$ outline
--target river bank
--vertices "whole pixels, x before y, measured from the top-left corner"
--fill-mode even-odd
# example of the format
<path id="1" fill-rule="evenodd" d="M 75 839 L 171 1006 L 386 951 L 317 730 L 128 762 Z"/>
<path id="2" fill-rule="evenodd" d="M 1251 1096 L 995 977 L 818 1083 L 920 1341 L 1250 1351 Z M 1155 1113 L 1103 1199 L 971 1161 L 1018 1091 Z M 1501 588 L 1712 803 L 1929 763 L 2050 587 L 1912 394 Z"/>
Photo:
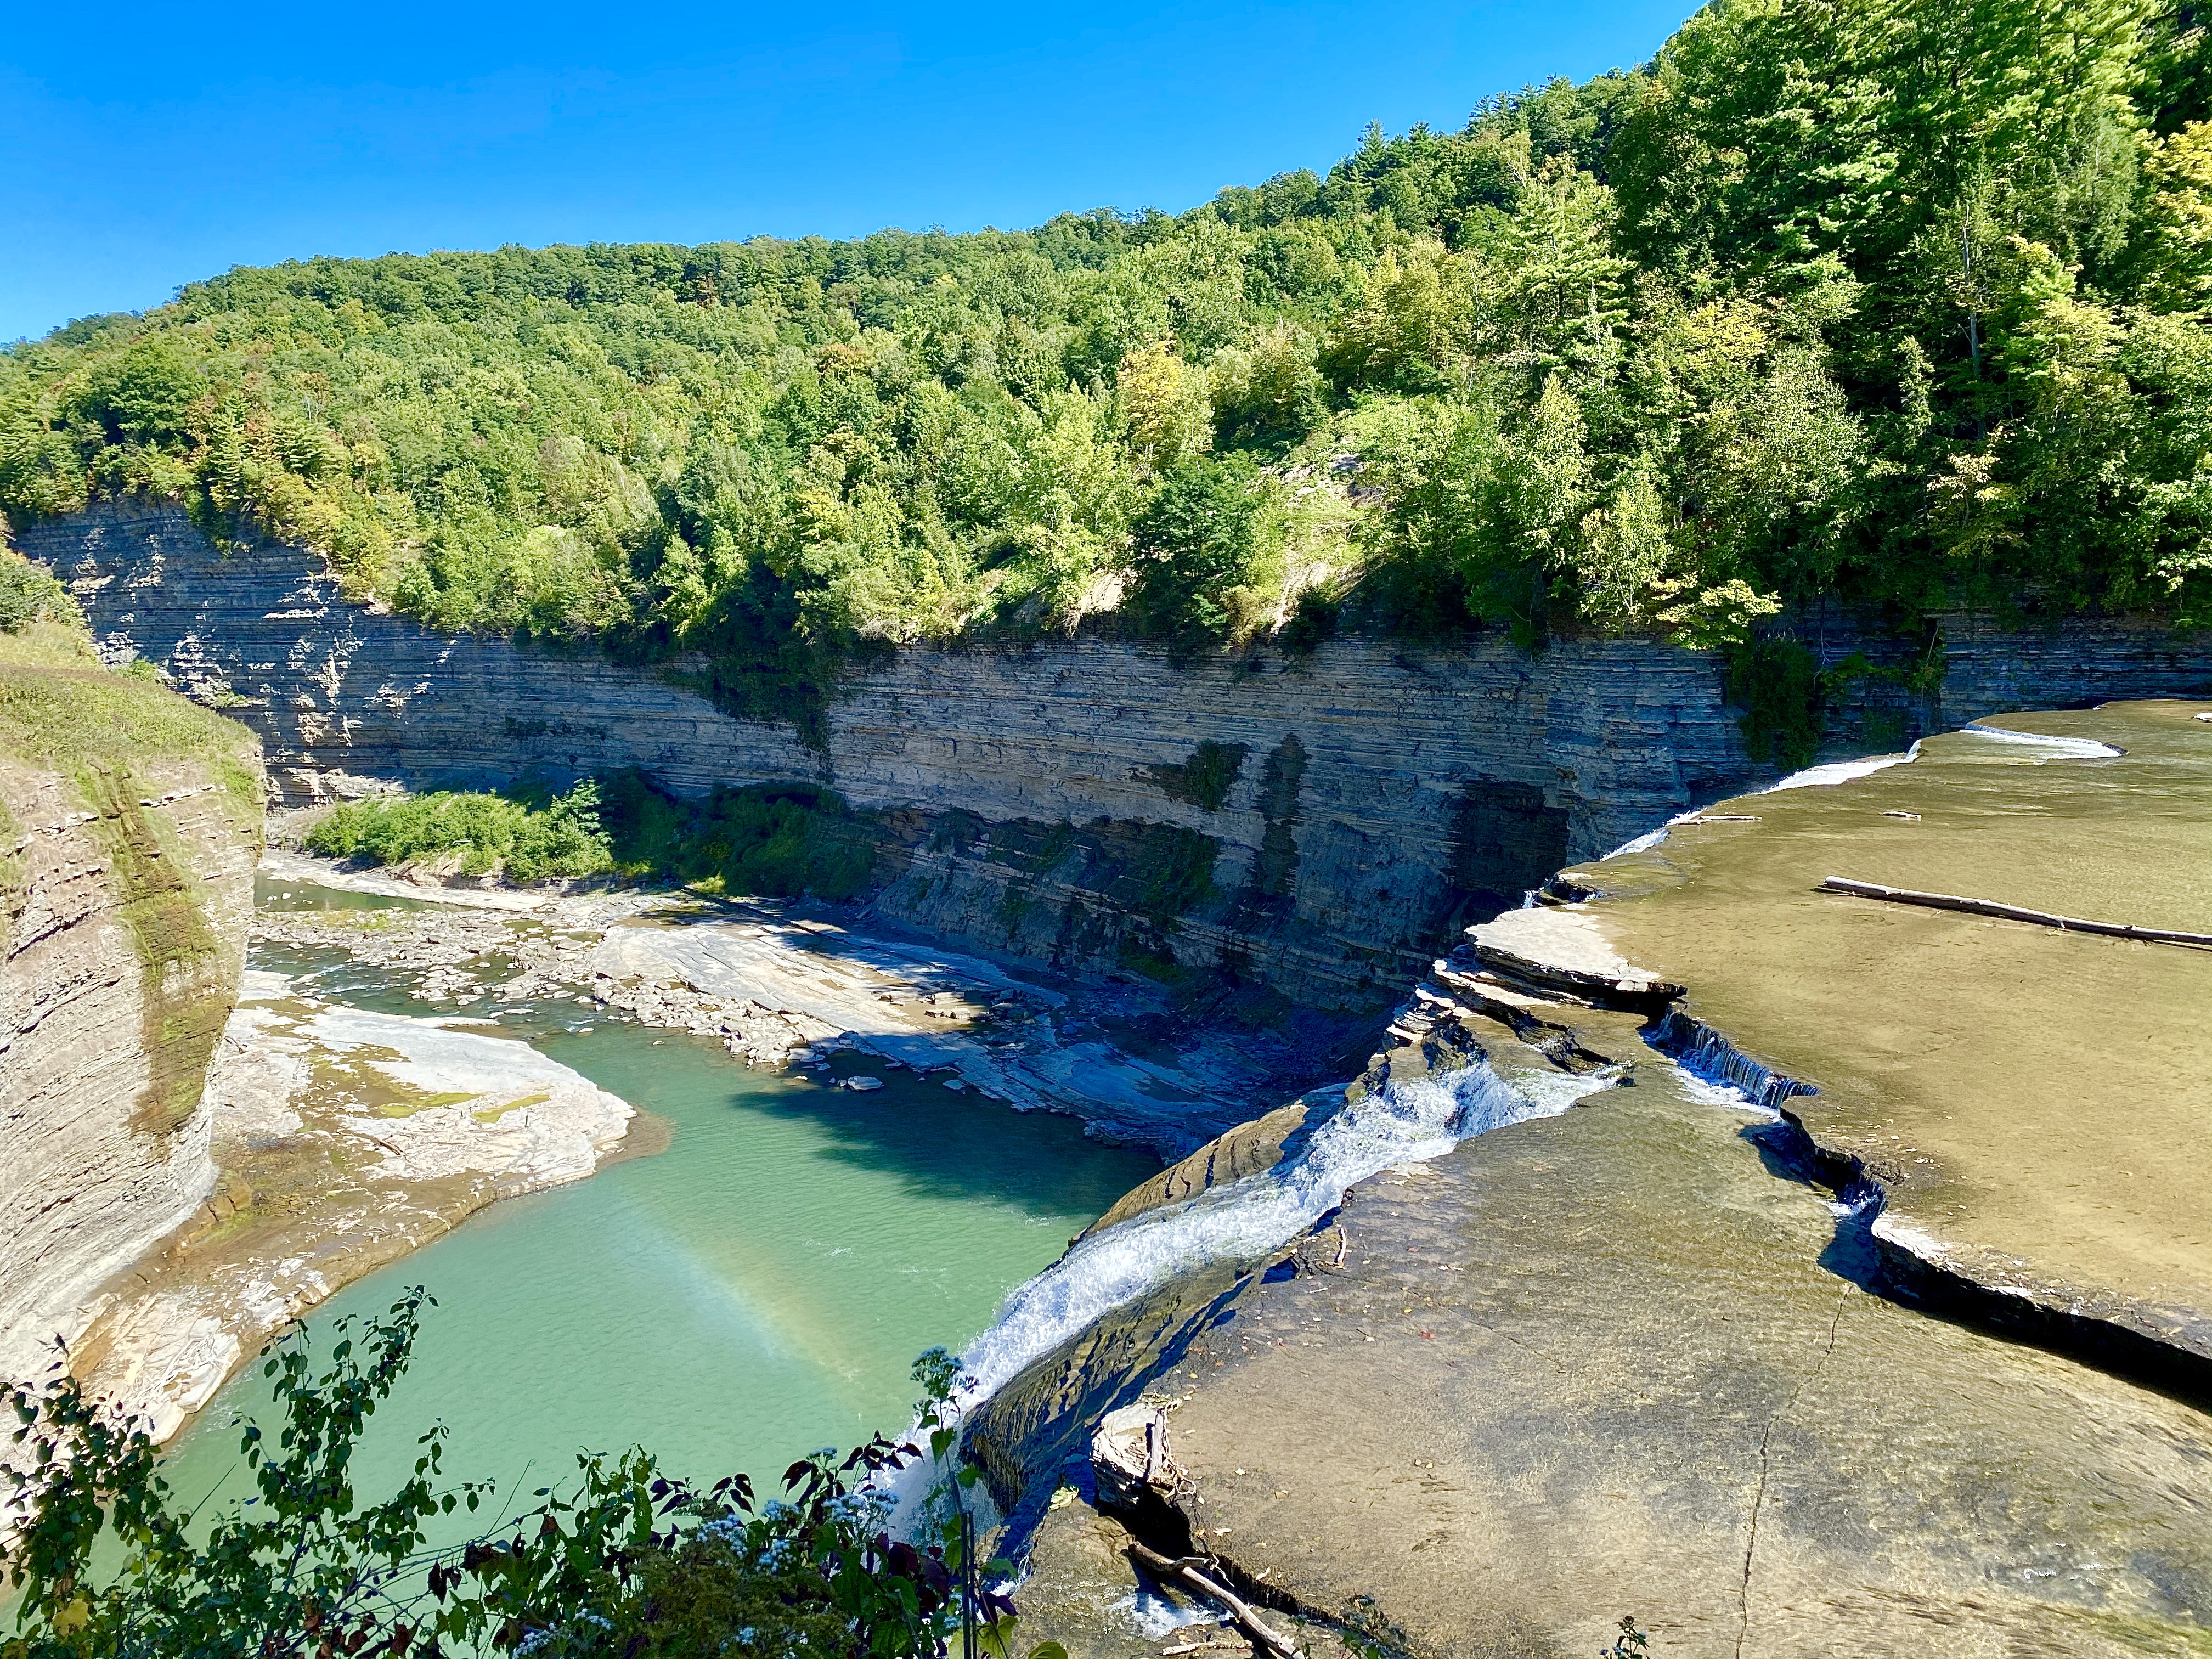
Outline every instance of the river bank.
<path id="1" fill-rule="evenodd" d="M 1744 897 L 1725 866 L 1693 850 L 1789 817 L 1828 862 L 1855 825 L 1888 809 L 1868 787 L 1904 788 L 1911 769 L 1857 766 L 1722 808 L 1644 850 L 1569 873 L 1567 892 L 1613 896 L 1506 916 L 1474 932 L 1402 1010 L 1370 1080 L 1462 1062 L 1514 1080 L 1617 1073 L 1572 1111 L 1526 1115 L 1354 1183 L 1311 1230 L 1267 1249 L 1214 1250 L 1036 1361 L 975 1410 L 969 1442 L 1026 1534 L 1034 1628 L 1085 1656 L 1158 1651 L 1144 1579 L 1112 1543 L 1112 1516 L 1171 1557 L 1190 1551 L 1247 1597 L 1331 1632 L 1407 1653 L 1572 1654 L 1606 1645 L 1632 1613 L 1661 1652 L 1699 1654 L 2200 1653 L 2212 1650 L 2212 1516 L 2200 1474 L 2212 1459 L 2212 1419 L 2089 1347 L 2036 1346 L 2050 1328 L 1987 1320 L 1987 1304 L 2028 1304 L 2013 1278 L 1931 1318 L 1920 1288 L 1892 1274 L 1882 1205 L 1897 1170 L 1910 1205 L 1940 1171 L 1927 1148 L 1965 1119 L 1948 1109 L 1889 1120 L 1890 1160 L 1825 1157 L 1824 1107 L 1853 1079 L 1780 1071 L 1775 979 L 1815 987 L 1828 957 L 1765 950 L 1750 907 L 1698 918 L 1699 955 L 1658 951 L 1631 923 L 1652 892 Z M 2132 1073 L 2054 1065 L 2047 1043 L 2020 1085 L 2045 1113 L 2077 1115 L 2063 1169 L 2024 1197 L 2134 1178 L 2130 1132 L 2093 1133 Z M 1108 1412 L 1145 1403 L 1158 1412 L 1164 1476 L 1133 1509 L 1095 1484 L 1091 1440 Z M 2167 1160 L 2166 1197 L 2120 1213 L 2185 1249 L 2203 1208 L 2171 1202 L 2194 1165 Z M 1984 795 L 1976 834 L 2029 831 L 2085 811 L 2079 795 L 2064 809 Z M 1882 959 L 1907 1002 L 1951 944 L 1923 939 Z M 2175 1134 L 2201 1102 L 2185 1068 L 2156 1105 Z M 1212 1196 L 1298 1182 L 1296 1147 L 1279 1164 Z M 1733 957 L 1725 1022 L 1700 971 Z M 1848 982 L 1831 1012 L 1865 1017 L 1869 1001 Z M 2022 749 L 2012 781 L 2057 775 Z M 2195 835 L 2196 810 L 2169 815 L 2163 834 Z M 2170 1352 L 2186 1353 L 2187 1319 L 2166 1320 Z M 2026 868 L 2025 845 L 1984 852 Z M 1919 1063 L 1957 1063 L 1941 1042 Z"/>
<path id="2" fill-rule="evenodd" d="M 820 905 L 708 901 L 678 891 L 543 891 L 412 881 L 275 848 L 262 863 L 246 992 L 225 1032 L 208 1089 L 211 1150 L 220 1175 L 211 1200 L 93 1297 L 74 1355 L 81 1375 L 149 1422 L 159 1441 L 175 1437 L 265 1339 L 355 1281 L 410 1255 L 495 1201 L 586 1177 L 612 1158 L 652 1156 L 668 1146 L 667 1127 L 531 1046 L 549 1017 L 574 1038 L 604 1024 L 683 1034 L 719 1045 L 727 1064 L 842 1091 L 882 1089 L 890 1079 L 995 1109 L 1074 1117 L 1093 1138 L 1177 1157 L 1237 1120 L 1253 1097 L 1281 1089 L 1282 1043 L 1175 1021 L 1164 998 L 1135 984 L 1012 974 L 985 959 L 855 930 Z"/>

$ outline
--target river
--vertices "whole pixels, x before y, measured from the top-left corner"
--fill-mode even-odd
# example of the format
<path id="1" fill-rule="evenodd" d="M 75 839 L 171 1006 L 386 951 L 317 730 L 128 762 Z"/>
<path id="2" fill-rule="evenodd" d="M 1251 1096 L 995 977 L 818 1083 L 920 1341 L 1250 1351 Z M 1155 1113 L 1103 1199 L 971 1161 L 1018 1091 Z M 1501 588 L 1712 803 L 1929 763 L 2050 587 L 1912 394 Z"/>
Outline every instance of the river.
<path id="1" fill-rule="evenodd" d="M 1060 1255 L 1070 1237 L 1158 1166 L 1146 1155 L 1087 1140 L 1072 1119 L 1012 1109 L 891 1069 L 881 1091 L 857 1094 L 747 1067 L 708 1041 L 609 1019 L 574 1004 L 550 1000 L 501 1019 L 505 1029 L 653 1115 L 632 1138 L 668 1137 L 667 1150 L 616 1162 L 586 1181 L 491 1206 L 444 1237 L 341 1291 L 307 1320 L 319 1351 L 337 1318 L 384 1309 L 411 1285 L 425 1284 L 441 1304 L 427 1315 L 410 1370 L 369 1429 L 356 1467 L 364 1495 L 391 1490 L 411 1466 L 422 1426 L 440 1419 L 451 1429 L 446 1470 L 525 1492 L 573 1473 L 575 1451 L 646 1445 L 672 1471 L 705 1479 L 745 1468 L 765 1484 L 799 1453 L 903 1429 L 911 1416 L 910 1364 L 926 1347 L 961 1348 L 988 1325 L 1007 1291 Z M 234 1417 L 267 1410 L 268 1395 L 256 1368 L 234 1379 L 171 1449 L 168 1475 L 186 1500 L 246 1494 Z M 263 945 L 252 965 L 304 975 L 317 994 L 386 1013 L 437 1015 L 390 977 L 331 956 Z M 377 904 L 364 896 L 290 885 L 264 891 L 267 905 L 321 908 Z"/>
<path id="2" fill-rule="evenodd" d="M 1814 770 L 1778 790 L 1717 805 L 1638 848 L 1565 874 L 1611 896 L 1589 909 L 1620 951 L 1643 969 L 1690 987 L 1688 1012 L 1777 1070 L 1820 1087 L 1790 1103 L 1820 1142 L 1858 1158 L 1887 1192 L 1879 1232 L 1901 1249 L 1985 1284 L 2111 1317 L 2212 1357 L 2212 1243 L 2202 1148 L 2212 1112 L 2212 952 L 1893 904 L 1819 890 L 1828 875 L 2107 921 L 2212 933 L 2212 722 L 2196 701 L 2133 702 L 2008 715 L 1928 738 L 1911 754 Z"/>

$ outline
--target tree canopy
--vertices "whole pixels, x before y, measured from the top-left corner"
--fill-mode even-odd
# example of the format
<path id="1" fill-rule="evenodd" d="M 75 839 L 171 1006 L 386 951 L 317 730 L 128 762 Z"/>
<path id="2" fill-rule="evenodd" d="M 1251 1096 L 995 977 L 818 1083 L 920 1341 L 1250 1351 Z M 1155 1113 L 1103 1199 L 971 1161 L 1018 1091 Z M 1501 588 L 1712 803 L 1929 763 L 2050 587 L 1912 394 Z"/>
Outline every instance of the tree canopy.
<path id="1" fill-rule="evenodd" d="M 1460 131 L 1370 132 L 1328 176 L 1288 173 L 1180 215 L 1067 214 L 1030 231 L 451 252 L 232 270 L 147 315 L 88 319 L 0 356 L 0 507 L 18 522 L 130 491 L 181 500 L 219 537 L 260 531 L 321 550 L 351 586 L 442 628 L 590 638 L 638 658 L 699 653 L 712 690 L 744 702 L 768 666 L 802 680 L 855 648 L 1101 626 L 1200 645 L 1299 629 L 1600 629 L 1726 643 L 1786 603 L 1828 594 L 1915 617 L 1952 605 L 2153 611 L 2185 624 L 2212 621 L 2212 78 L 2197 13 L 2159 0 L 1713 0 L 1643 68 L 1486 100 Z"/>

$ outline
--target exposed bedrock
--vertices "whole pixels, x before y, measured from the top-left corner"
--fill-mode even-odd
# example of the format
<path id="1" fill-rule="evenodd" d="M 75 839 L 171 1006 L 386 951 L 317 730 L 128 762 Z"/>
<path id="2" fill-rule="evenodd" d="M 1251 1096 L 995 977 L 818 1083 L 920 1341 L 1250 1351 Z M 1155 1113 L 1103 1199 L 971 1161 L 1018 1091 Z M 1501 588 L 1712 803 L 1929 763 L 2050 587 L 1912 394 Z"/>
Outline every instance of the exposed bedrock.
<path id="1" fill-rule="evenodd" d="M 218 1191 L 143 1260 L 112 1277 L 91 1300 L 89 1325 L 71 1354 L 76 1372 L 167 1441 L 268 1337 L 343 1285 L 441 1235 L 487 1203 L 587 1176 L 626 1142 L 635 1115 L 629 1105 L 518 1040 L 325 1002 L 292 986 L 282 974 L 249 972 L 210 1073 L 202 1110 L 220 1173 Z"/>
<path id="2" fill-rule="evenodd" d="M 1508 1078 L 1632 1059 L 1635 1086 L 1605 1088 L 1571 1109 L 1510 1124 L 1356 1185 L 1322 1231 L 1267 1261 L 1217 1263 L 1125 1306 L 1030 1366 L 975 1413 L 969 1443 L 1021 1517 L 1035 1570 L 1023 1605 L 1029 1634 L 1060 1640 L 1079 1659 L 1152 1651 L 1127 1600 L 1138 1582 L 1098 1510 L 1065 1493 L 1096 1491 L 1083 1454 L 1105 1413 L 1145 1398 L 1164 1407 L 1166 1461 L 1152 1496 L 1114 1510 L 1158 1548 L 1197 1554 L 1249 1599 L 1391 1651 L 1559 1659 L 1606 1646 L 1631 1613 L 1660 1652 L 1692 1656 L 2200 1653 L 2212 1611 L 2212 1422 L 2190 1406 L 2069 1359 L 1869 1295 L 1869 1252 L 1793 1160 L 1785 1127 L 1692 1080 L 1643 1046 L 1644 1014 L 1578 1006 L 1484 979 L 1474 964 L 1407 1007 L 1391 1065 L 1445 1063 L 1478 1046 Z M 1232 1176 L 1253 1158 L 1224 1146 Z"/>
<path id="3" fill-rule="evenodd" d="M 1510 903 L 1564 862 L 1590 856 L 1754 776 L 1715 658 L 1642 641 L 1562 641 L 1532 657 L 1492 636 L 1446 653 L 1374 641 L 1335 641 L 1305 659 L 1266 651 L 1178 665 L 1156 648 L 1089 640 L 1020 649 L 908 650 L 848 682 L 811 748 L 793 727 L 736 720 L 664 672 L 623 668 L 594 653 L 447 635 L 348 603 L 312 555 L 262 544 L 221 556 L 177 508 L 110 502 L 88 514 L 21 531 L 17 544 L 75 583 L 106 652 L 140 653 L 261 731 L 276 789 L 297 804 L 396 779 L 417 786 L 499 781 L 532 769 L 570 774 L 637 765 L 678 793 L 775 779 L 820 782 L 884 817 L 888 848 L 874 903 L 889 916 L 1023 957 L 1071 968 L 1224 966 L 1309 1004 L 1342 1006 L 1385 1002 L 1463 922 Z M 1958 617 L 1945 625 L 1942 690 L 1930 696 L 1862 678 L 1838 729 L 1844 742 L 1886 742 L 2005 708 L 2148 692 L 2212 681 L 2212 645 L 2120 622 L 2009 634 Z M 1840 618 L 1808 618 L 1826 654 L 1861 648 L 1881 666 L 1924 667 L 1920 643 L 1861 636 Z"/>
<path id="4" fill-rule="evenodd" d="M 2168 702 L 2007 716 L 2000 731 L 1954 733 L 1928 742 L 1916 759 L 1838 786 L 1759 795 L 1674 830 L 1651 851 L 1565 872 L 1570 884 L 1604 896 L 1542 917 L 1689 989 L 1674 1041 L 1705 1043 L 1711 1064 L 1787 1107 L 1826 1159 L 1837 1185 L 1856 1182 L 1897 1289 L 2212 1401 L 2212 1245 L 2201 1143 L 2212 1116 L 2212 955 L 2194 950 L 1820 891 L 1829 874 L 2090 918 L 2212 932 L 2212 737 L 2196 719 L 2203 702 Z M 1519 912 L 1479 927 L 1478 950 L 1529 938 Z"/>
<path id="5" fill-rule="evenodd" d="M 216 1180 L 201 1091 L 208 1065 L 235 997 L 251 909 L 261 818 L 249 781 L 258 770 L 252 735 L 91 665 L 32 666 L 0 659 L 0 1379 L 37 1376 L 54 1358 L 53 1339 L 76 1337 L 91 1291 L 199 1206 Z M 181 710 L 205 754 L 161 752 L 163 703 Z M 106 743 L 108 720 L 139 725 L 144 745 Z"/>

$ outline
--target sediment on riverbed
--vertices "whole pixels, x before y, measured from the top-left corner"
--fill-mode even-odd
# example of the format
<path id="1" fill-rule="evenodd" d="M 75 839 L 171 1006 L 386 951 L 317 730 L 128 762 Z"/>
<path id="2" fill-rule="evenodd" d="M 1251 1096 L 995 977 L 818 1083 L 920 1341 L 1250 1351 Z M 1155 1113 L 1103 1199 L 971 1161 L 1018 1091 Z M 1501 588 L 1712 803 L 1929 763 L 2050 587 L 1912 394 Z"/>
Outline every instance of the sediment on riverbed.
<path id="1" fill-rule="evenodd" d="M 170 1439 L 266 1339 L 345 1285 L 426 1243 L 489 1202 L 587 1176 L 624 1141 L 635 1115 L 628 1104 L 526 1045 L 427 1020 L 363 1012 L 298 990 L 281 975 L 251 972 L 210 1074 L 205 1108 L 217 1182 L 211 1200 L 146 1257 L 112 1278 L 90 1302 L 88 1327 L 71 1352 L 72 1370 L 93 1389 L 143 1421 L 157 1443 Z"/>
<path id="2" fill-rule="evenodd" d="M 1178 1157 L 1235 1121 L 1243 1100 L 1282 1085 L 1262 1046 L 1231 1029 L 1183 1032 L 1143 988 L 1012 974 L 985 959 L 855 930 L 811 904 L 713 901 L 675 891 L 445 887 L 276 850 L 261 871 L 274 901 L 254 917 L 255 971 L 217 1057 L 205 1109 L 216 1177 L 209 1201 L 89 1298 L 73 1357 L 78 1373 L 149 1422 L 158 1440 L 174 1434 L 264 1339 L 349 1283 L 421 1246 L 495 1200 L 586 1176 L 609 1158 L 658 1151 L 626 1104 L 507 1034 L 501 1016 L 542 1006 L 714 1039 L 737 1060 L 856 1085 L 897 1068 L 1011 1107 L 1075 1115 L 1096 1135 Z M 415 1018 L 348 1006 L 342 986 L 365 971 L 424 1011 Z M 357 908 L 293 907 L 301 894 L 358 894 Z"/>

